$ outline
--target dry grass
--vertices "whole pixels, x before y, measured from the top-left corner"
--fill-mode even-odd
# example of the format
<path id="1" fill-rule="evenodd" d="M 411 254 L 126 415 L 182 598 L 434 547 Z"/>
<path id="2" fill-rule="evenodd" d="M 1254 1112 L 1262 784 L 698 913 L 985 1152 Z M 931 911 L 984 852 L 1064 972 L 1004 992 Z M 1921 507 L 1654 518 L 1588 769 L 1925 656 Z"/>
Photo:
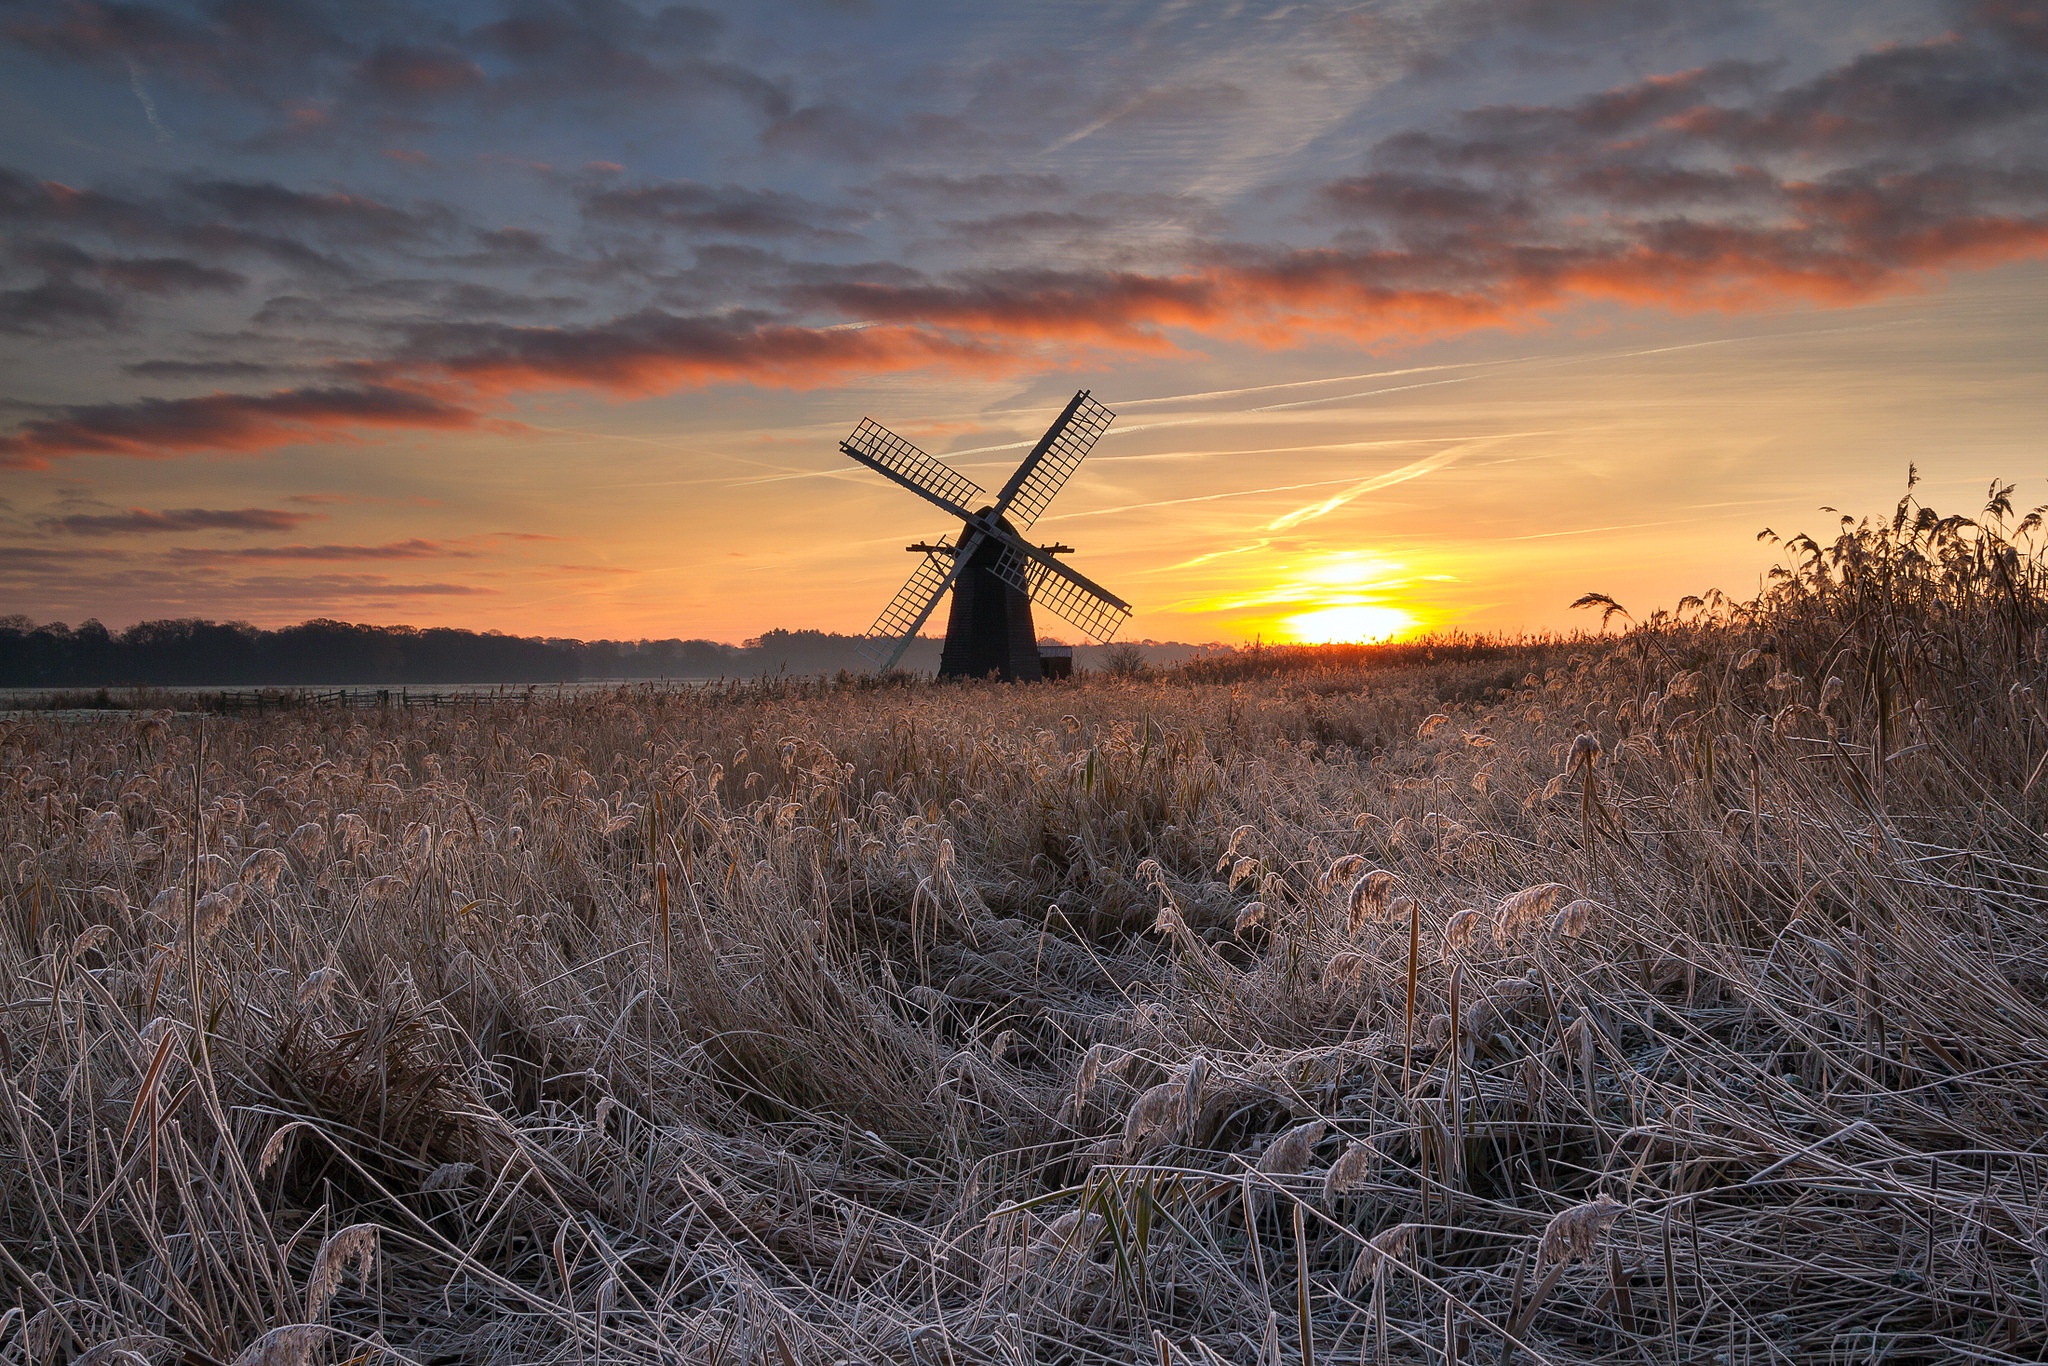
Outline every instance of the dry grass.
<path id="1" fill-rule="evenodd" d="M 782 684 L 691 693 L 637 691 L 444 715 L 304 711 L 244 721 L 165 716 L 0 722 L 0 793 L 0 1362 L 808 1362 L 2035 1361 L 2048 1354 L 2048 921 L 2043 914 L 2048 600 L 2033 526 L 1948 521 L 1904 515 L 1812 546 L 1760 604 L 1693 604 L 1607 640 L 1261 656 L 1252 666 L 1031 688 Z"/>

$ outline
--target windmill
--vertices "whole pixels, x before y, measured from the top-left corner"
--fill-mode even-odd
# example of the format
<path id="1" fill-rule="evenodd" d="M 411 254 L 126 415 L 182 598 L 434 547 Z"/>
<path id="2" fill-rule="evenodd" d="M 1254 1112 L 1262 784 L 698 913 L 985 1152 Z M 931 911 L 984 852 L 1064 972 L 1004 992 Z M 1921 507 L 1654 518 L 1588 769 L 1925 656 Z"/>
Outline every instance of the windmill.
<path id="1" fill-rule="evenodd" d="M 867 418 L 839 448 L 848 456 L 906 488 L 961 521 L 956 537 L 908 546 L 923 559 L 867 632 L 862 649 L 885 670 L 894 668 L 949 589 L 953 596 L 939 675 L 1033 681 L 1045 676 L 1031 616 L 1034 601 L 1082 630 L 1098 643 L 1106 643 L 1130 614 L 1129 605 L 1055 559 L 1073 548 L 1057 544 L 1034 546 L 1019 534 L 1033 523 L 1080 465 L 1115 415 L 1084 391 L 1078 392 L 992 500 L 975 482 Z"/>

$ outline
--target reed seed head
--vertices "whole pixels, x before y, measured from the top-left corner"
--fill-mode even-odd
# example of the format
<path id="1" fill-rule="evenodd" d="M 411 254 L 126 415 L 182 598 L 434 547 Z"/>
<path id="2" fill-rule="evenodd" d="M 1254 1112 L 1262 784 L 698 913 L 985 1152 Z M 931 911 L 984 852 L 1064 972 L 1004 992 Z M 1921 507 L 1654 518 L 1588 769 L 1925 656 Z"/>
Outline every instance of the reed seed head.
<path id="1" fill-rule="evenodd" d="M 1588 932 L 1606 911 L 1605 907 L 1589 899 L 1575 899 L 1559 909 L 1551 923 L 1550 930 L 1554 936 L 1564 938 L 1577 938 Z"/>
<path id="2" fill-rule="evenodd" d="M 1334 955 L 1325 967 L 1322 982 L 1325 987 L 1346 986 L 1354 984 L 1361 980 L 1370 968 L 1371 961 L 1365 954 L 1354 951 L 1345 951 Z"/>
<path id="3" fill-rule="evenodd" d="M 1603 1192 L 1592 1201 L 1572 1206 L 1553 1217 L 1545 1228 L 1539 1243 L 1539 1261 L 1546 1264 L 1589 1261 L 1596 1252 L 1600 1236 L 1627 1208 Z"/>
<path id="4" fill-rule="evenodd" d="M 379 1226 L 372 1223 L 359 1223 L 340 1229 L 325 1240 L 316 1255 L 306 1286 L 306 1316 L 308 1320 L 320 1320 L 351 1266 L 357 1271 L 359 1283 L 366 1286 L 374 1265 L 379 1239 Z"/>
<path id="5" fill-rule="evenodd" d="M 1353 1140 L 1325 1173 L 1322 1195 L 1326 1204 L 1334 1201 L 1337 1197 L 1363 1187 L 1370 1179 L 1377 1153 L 1370 1141 Z"/>
<path id="6" fill-rule="evenodd" d="M 1320 887 L 1325 890 L 1345 883 L 1361 874 L 1365 868 L 1365 860 L 1361 854 L 1347 853 L 1333 861 L 1319 881 Z"/>
<path id="7" fill-rule="evenodd" d="M 317 1351 L 325 1342 L 329 1331 L 323 1324 L 292 1324 L 273 1328 L 254 1341 L 235 1357 L 232 1366 L 308 1366 Z"/>
<path id="8" fill-rule="evenodd" d="M 1480 912 L 1471 908 L 1465 908 L 1454 913 L 1446 922 L 1443 934 L 1446 952 L 1456 952 L 1469 948 L 1473 941 L 1480 922 Z"/>
<path id="9" fill-rule="evenodd" d="M 1503 899 L 1499 908 L 1497 921 L 1500 933 L 1504 935 L 1516 934 L 1541 923 L 1561 896 L 1569 890 L 1562 883 L 1546 882 L 1518 890 Z"/>
<path id="10" fill-rule="evenodd" d="M 1185 1083 L 1170 1081 L 1150 1087 L 1138 1096 L 1127 1113 L 1123 1131 L 1123 1145 L 1127 1154 L 1135 1155 L 1151 1147 L 1172 1142 L 1178 1137 L 1185 1121 L 1184 1107 L 1187 1091 Z"/>
<path id="11" fill-rule="evenodd" d="M 1384 869 L 1376 869 L 1362 876 L 1351 888 L 1348 900 L 1348 921 L 1351 934 L 1356 935 L 1370 918 L 1387 907 L 1392 892 L 1399 880 L 1396 874 Z"/>
<path id="12" fill-rule="evenodd" d="M 1256 1170 L 1269 1175 L 1298 1175 L 1306 1168 L 1315 1147 L 1329 1126 L 1326 1120 L 1313 1119 L 1290 1128 L 1272 1141 L 1259 1159 Z"/>
<path id="13" fill-rule="evenodd" d="M 1381 1231 L 1366 1242 L 1354 1259 L 1346 1280 L 1346 1293 L 1356 1295 L 1382 1266 L 1398 1262 L 1411 1252 L 1419 1225 L 1412 1223 L 1402 1223 Z"/>

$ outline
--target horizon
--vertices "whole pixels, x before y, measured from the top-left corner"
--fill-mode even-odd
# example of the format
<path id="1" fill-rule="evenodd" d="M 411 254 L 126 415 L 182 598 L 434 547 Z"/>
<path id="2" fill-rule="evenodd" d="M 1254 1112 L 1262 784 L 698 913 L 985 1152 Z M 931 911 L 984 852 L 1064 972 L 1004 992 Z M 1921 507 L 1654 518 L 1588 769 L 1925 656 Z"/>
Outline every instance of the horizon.
<path id="1" fill-rule="evenodd" d="M 1136 608 L 1126 634 L 1185 645 L 1574 630 L 1581 593 L 1608 592 L 1641 614 L 1713 588 L 1751 597 L 1780 551 L 1754 534 L 1830 531 L 1832 512 L 1886 514 L 1917 464 L 1924 503 L 1969 515 L 1994 479 L 2041 503 L 2048 399 L 2048 5 L 2036 0 L 1915 0 L 1806 4 L 1500 0 L 1249 7 L 696 6 L 526 0 L 363 6 L 29 0 L 0 24 L 8 130 L 0 147 L 0 350 L 12 377 L 0 423 L 0 611 L 38 620 L 386 621 L 550 639 L 746 641 L 799 617 L 834 635 L 864 632 L 913 565 L 901 548 L 952 527 L 836 449 L 868 416 L 994 488 L 1076 389 L 1089 388 L 1117 417 L 1037 530 L 1079 546 L 1071 564 Z M 1082 639 L 1048 614 L 1040 636 Z"/>
<path id="2" fill-rule="evenodd" d="M 312 617 L 271 626 L 239 619 L 179 618 L 150 618 L 110 625 L 95 617 L 83 618 L 75 624 L 56 619 L 39 622 L 24 614 L 0 614 L 0 628 L 20 620 L 30 630 L 64 629 L 75 633 L 90 625 L 98 625 L 115 636 L 138 626 L 185 623 L 276 632 L 326 624 L 364 630 L 387 631 L 453 630 L 481 634 L 491 633 L 457 624 L 422 625 L 395 621 L 356 621 L 327 617 Z M 663 642 L 701 643 L 743 649 L 774 635 L 803 636 L 812 635 L 851 640 L 861 638 L 858 632 L 831 632 L 821 628 L 774 626 L 737 641 L 704 636 L 620 637 L 528 634 L 520 638 L 542 641 L 561 641 L 581 644 Z M 1090 644 L 1079 648 L 1108 648 L 1120 644 L 1205 648 L 1220 647 L 1233 643 L 1220 641 L 1201 642 L 1140 637 L 1120 638 L 1098 645 Z M 926 630 L 916 635 L 915 640 L 938 645 L 945 635 Z M 1039 636 L 1041 644 L 1065 644 L 1046 632 Z M 1347 644 L 1392 642 L 1338 642 Z"/>

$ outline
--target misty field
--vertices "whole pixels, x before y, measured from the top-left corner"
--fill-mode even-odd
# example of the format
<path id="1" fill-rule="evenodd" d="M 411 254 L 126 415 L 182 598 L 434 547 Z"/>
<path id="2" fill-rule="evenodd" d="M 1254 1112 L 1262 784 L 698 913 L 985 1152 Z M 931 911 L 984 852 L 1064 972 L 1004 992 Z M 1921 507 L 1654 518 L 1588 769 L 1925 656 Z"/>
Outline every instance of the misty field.
<path id="1" fill-rule="evenodd" d="M 0 1363 L 687 1363 L 2040 1361 L 2048 1351 L 2048 595 L 2038 529 L 1999 499 L 1970 522 L 1919 509 L 1785 547 L 1789 570 L 1756 602 L 1701 601 L 1595 639 L 1251 652 L 1158 674 L 1029 687 L 841 680 L 592 695 L 451 709 L 0 720 Z"/>

